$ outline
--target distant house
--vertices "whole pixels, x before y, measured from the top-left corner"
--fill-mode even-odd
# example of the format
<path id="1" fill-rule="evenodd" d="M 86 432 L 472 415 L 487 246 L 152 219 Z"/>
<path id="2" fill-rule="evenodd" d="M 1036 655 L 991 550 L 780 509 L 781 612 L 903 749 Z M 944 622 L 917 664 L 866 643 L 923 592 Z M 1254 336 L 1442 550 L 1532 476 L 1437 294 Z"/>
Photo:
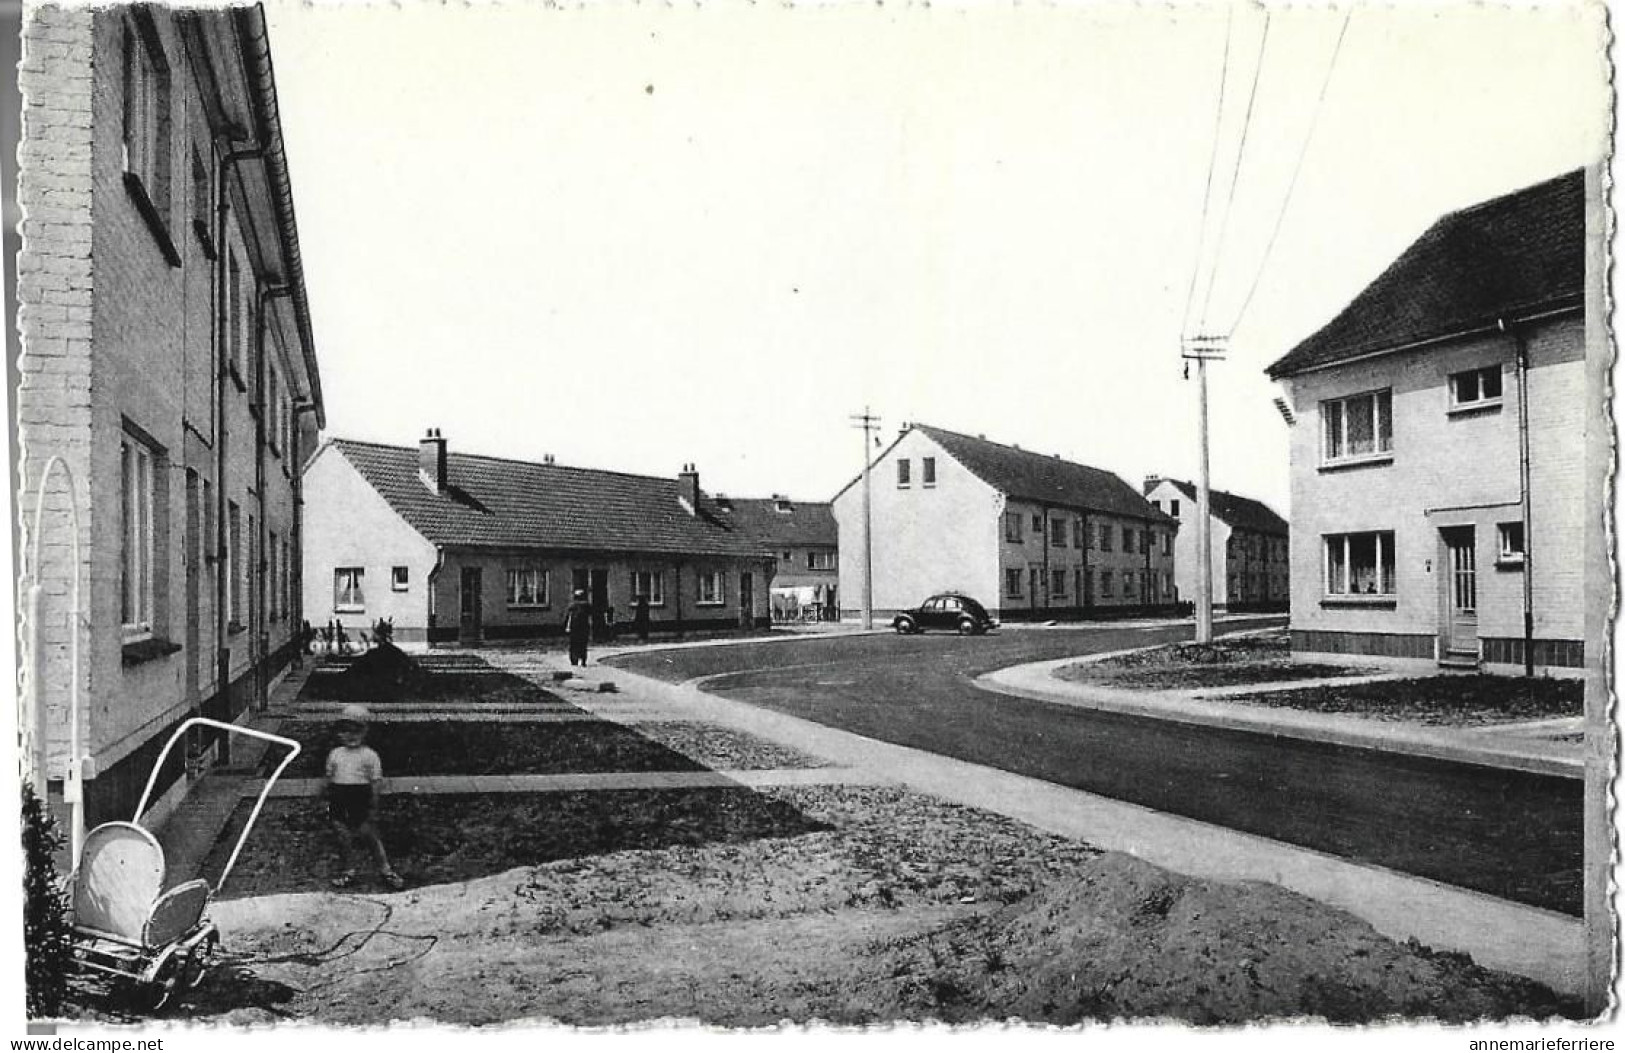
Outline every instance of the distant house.
<path id="1" fill-rule="evenodd" d="M 1110 472 L 931 426 L 911 424 L 871 465 L 871 556 L 874 610 L 884 616 L 916 605 L 936 591 L 957 590 L 974 596 L 1002 620 L 1064 618 L 1165 609 L 1173 606 L 1176 521 L 1151 506 L 1132 486 Z M 833 498 L 840 539 L 839 559 L 843 612 L 851 616 L 862 608 L 864 569 L 862 483 L 855 480 Z"/>
<path id="2" fill-rule="evenodd" d="M 1587 531 L 1598 527 L 1605 494 L 1587 491 L 1587 431 L 1606 428 L 1600 382 L 1588 378 L 1588 362 L 1607 352 L 1600 305 L 1601 208 L 1595 173 L 1576 171 L 1440 218 L 1335 318 L 1270 367 L 1267 373 L 1283 385 L 1296 421 L 1291 439 L 1292 575 L 1291 636 L 1295 653 L 1331 653 L 1495 669 L 1575 669 L 1589 657 L 1583 651 L 1587 601 L 1606 602 L 1588 591 L 1582 570 Z"/>
<path id="3" fill-rule="evenodd" d="M 777 621 L 833 617 L 838 610 L 838 530 L 830 504 L 796 501 L 779 494 L 767 499 L 734 498 L 718 494 L 713 498 L 717 508 L 734 526 L 777 560 L 772 589 L 773 618 Z"/>
<path id="4" fill-rule="evenodd" d="M 1210 488 L 1211 577 L 1213 606 L 1232 611 L 1286 610 L 1289 602 L 1289 524 L 1261 501 Z M 1175 582 L 1181 600 L 1195 601 L 1199 576 L 1197 513 L 1197 487 L 1190 482 L 1150 476 L 1144 482 L 1144 494 L 1155 507 L 1182 521 L 1175 548 Z"/>
<path id="5" fill-rule="evenodd" d="M 574 590 L 583 590 L 606 623 L 630 620 L 635 594 L 648 595 L 653 628 L 663 632 L 768 625 L 773 559 L 703 494 L 693 466 L 669 479 L 449 452 L 445 438 L 433 431 L 415 449 L 339 439 L 326 442 L 305 471 L 305 610 L 316 626 L 337 620 L 353 639 L 381 619 L 392 620 L 396 640 L 464 643 L 557 635 Z"/>

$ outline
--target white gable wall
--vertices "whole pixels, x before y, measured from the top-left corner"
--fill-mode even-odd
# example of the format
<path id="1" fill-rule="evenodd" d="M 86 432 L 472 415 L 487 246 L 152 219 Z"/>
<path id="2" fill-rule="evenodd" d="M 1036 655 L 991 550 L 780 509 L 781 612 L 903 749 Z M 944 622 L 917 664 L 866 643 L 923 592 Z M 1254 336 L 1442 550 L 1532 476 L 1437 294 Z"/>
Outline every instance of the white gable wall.
<path id="1" fill-rule="evenodd" d="M 336 446 L 329 443 L 312 459 L 304 474 L 303 596 L 305 617 L 319 630 L 331 619 L 340 619 L 352 641 L 380 619 L 393 619 L 397 641 L 424 640 L 428 609 L 428 578 L 436 563 L 436 548 L 395 512 Z M 338 611 L 335 606 L 335 569 L 342 567 L 363 567 L 363 609 Z M 409 582 L 403 592 L 392 588 L 392 567 L 406 566 Z"/>

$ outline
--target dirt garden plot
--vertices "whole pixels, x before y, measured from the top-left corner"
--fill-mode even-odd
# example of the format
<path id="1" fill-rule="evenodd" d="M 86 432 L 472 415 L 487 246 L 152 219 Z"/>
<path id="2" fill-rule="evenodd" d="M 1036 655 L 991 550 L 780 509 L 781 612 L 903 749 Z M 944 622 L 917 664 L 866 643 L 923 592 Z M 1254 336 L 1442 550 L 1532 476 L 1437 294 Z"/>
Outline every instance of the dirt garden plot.
<path id="1" fill-rule="evenodd" d="M 1323 686 L 1224 697 L 1228 701 L 1333 714 L 1348 713 L 1379 719 L 1442 726 L 1477 726 L 1584 715 L 1584 684 L 1581 680 L 1466 674 L 1453 674 L 1410 679 Z"/>
<path id="2" fill-rule="evenodd" d="M 1069 681 L 1130 689 L 1159 690 L 1187 690 L 1238 685 L 1360 675 L 1371 670 L 1314 663 L 1298 663 L 1291 660 L 1288 638 L 1283 632 L 1264 635 L 1238 637 L 1207 644 L 1181 643 L 1131 652 L 1096 661 L 1060 667 L 1053 675 Z"/>
<path id="3" fill-rule="evenodd" d="M 296 1019 L 373 1024 L 408 1019 L 477 1023 L 546 1018 L 585 1026 L 674 1017 L 742 1027 L 818 1019 L 851 1024 L 906 1020 L 1020 1019 L 1053 1023 L 1164 1016 L 1209 1024 L 1318 1015 L 1348 1022 L 1421 1017 L 1460 1020 L 1575 1014 L 1577 1006 L 1532 983 L 1477 968 L 1463 957 L 1395 943 L 1349 915 L 1269 885 L 1191 881 L 1120 853 L 1102 853 L 1002 817 L 886 787 L 831 786 L 424 799 L 386 816 L 385 831 L 402 869 L 421 884 L 401 894 L 287 893 L 322 888 L 326 851 L 310 812 L 275 802 L 215 912 L 234 962 L 194 993 L 180 1013 L 237 1024 Z"/>
<path id="4" fill-rule="evenodd" d="M 465 721 L 407 722 L 375 721 L 368 729 L 366 743 L 379 753 L 387 776 L 564 774 L 569 773 L 699 771 L 710 769 L 815 768 L 825 764 L 817 758 L 728 728 L 701 724 L 649 723 L 631 727 L 608 721 L 588 719 L 559 723 Z M 285 774 L 285 778 L 320 778 L 324 775 L 326 754 L 338 744 L 333 722 L 296 720 L 285 722 L 279 732 L 300 742 L 303 750 Z M 268 755 L 262 766 L 267 770 L 281 757 Z"/>
<path id="5" fill-rule="evenodd" d="M 513 674 L 494 667 L 475 654 L 433 654 L 409 656 L 393 647 L 380 647 L 356 656 L 323 657 L 311 672 L 297 699 L 303 702 L 365 702 L 371 704 L 441 702 L 500 705 L 562 702 L 559 696 Z"/>

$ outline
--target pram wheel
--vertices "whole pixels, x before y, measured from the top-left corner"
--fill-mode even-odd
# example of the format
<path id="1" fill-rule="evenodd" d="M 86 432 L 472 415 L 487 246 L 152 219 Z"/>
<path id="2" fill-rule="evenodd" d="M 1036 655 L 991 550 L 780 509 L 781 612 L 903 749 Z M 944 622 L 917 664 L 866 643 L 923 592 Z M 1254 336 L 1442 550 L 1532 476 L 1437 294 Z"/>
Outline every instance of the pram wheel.
<path id="1" fill-rule="evenodd" d="M 124 987 L 121 1000 L 137 1013 L 156 1013 L 169 1004 L 179 986 L 183 969 L 183 960 L 175 954 L 169 954 L 160 963 L 149 980 L 131 979 Z"/>
<path id="2" fill-rule="evenodd" d="M 186 956 L 181 965 L 178 980 L 180 989 L 187 991 L 194 990 L 201 984 L 213 962 L 218 942 L 218 938 L 211 935 Z"/>

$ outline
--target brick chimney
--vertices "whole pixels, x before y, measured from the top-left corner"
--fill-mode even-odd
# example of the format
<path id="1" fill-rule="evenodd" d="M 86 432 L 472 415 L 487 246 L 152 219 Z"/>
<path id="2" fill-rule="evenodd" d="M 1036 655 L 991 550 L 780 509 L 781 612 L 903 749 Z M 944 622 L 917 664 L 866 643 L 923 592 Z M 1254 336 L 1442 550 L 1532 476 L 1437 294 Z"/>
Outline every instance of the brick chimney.
<path id="1" fill-rule="evenodd" d="M 692 516 L 697 516 L 699 507 L 700 493 L 699 478 L 695 464 L 690 463 L 684 465 L 678 476 L 679 487 L 678 496 L 686 511 Z"/>
<path id="2" fill-rule="evenodd" d="M 439 429 L 433 428 L 428 430 L 424 438 L 420 439 L 419 464 L 420 477 L 436 494 L 445 494 L 447 487 L 447 452 L 446 441 L 441 435 Z"/>
<path id="3" fill-rule="evenodd" d="M 1149 474 L 1144 477 L 1142 494 L 1149 494 L 1162 480 L 1161 476 Z"/>

